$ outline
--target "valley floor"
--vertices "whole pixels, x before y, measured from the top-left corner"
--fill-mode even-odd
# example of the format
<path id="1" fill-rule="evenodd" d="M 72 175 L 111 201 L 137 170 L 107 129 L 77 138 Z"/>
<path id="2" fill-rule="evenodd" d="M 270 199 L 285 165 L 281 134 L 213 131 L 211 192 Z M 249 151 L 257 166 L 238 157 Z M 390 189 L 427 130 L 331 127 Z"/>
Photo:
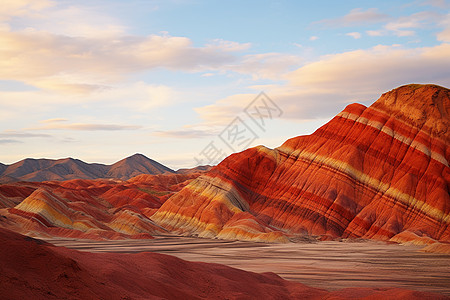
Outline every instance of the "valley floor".
<path id="1" fill-rule="evenodd" d="M 372 241 L 350 242 L 335 242 L 327 241 L 311 243 L 271 244 L 217 240 L 172 236 L 158 236 L 152 240 L 135 240 L 93 241 L 55 238 L 46 240 L 53 244 L 83 251 L 96 252 L 120 252 L 124 253 L 155 252 L 173 255 L 186 260 L 225 264 L 229 266 L 255 272 L 273 272 L 288 280 L 298 281 L 309 286 L 332 290 L 350 287 L 396 287 L 422 291 L 435 292 L 450 296 L 450 255 L 418 252 L 419 247 L 398 245 Z"/>

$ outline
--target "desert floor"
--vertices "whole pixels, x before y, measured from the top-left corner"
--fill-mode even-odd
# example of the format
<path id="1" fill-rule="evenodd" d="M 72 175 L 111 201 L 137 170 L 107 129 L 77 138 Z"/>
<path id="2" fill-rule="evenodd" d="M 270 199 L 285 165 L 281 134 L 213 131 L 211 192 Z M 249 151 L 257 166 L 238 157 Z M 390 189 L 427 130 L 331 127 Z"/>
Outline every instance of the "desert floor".
<path id="1" fill-rule="evenodd" d="M 286 244 L 271 244 L 169 236 L 159 236 L 151 240 L 94 241 L 52 238 L 46 240 L 53 244 L 83 251 L 96 252 L 115 252 L 132 253 L 149 251 L 173 255 L 186 260 L 218 263 L 254 272 L 273 272 L 288 280 L 297 281 L 315 287 L 333 290 L 349 287 L 398 287 L 416 290 L 436 292 L 450 296 L 450 255 L 427 253 L 419 252 L 420 247 L 414 246 L 407 246 L 370 241 L 348 242 L 325 241 L 319 242 L 302 242 Z"/>

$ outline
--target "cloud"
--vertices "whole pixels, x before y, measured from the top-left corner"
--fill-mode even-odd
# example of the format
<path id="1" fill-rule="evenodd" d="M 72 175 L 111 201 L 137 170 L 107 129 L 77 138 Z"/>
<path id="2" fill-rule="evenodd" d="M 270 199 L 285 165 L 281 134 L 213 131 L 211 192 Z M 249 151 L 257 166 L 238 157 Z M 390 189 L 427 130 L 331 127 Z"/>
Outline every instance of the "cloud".
<path id="1" fill-rule="evenodd" d="M 228 41 L 221 39 L 214 39 L 211 43 L 206 45 L 206 47 L 210 48 L 210 49 L 229 52 L 238 52 L 242 51 L 247 50 L 251 47 L 251 43 L 243 43 L 243 44 L 236 42 L 232 41 Z"/>
<path id="2" fill-rule="evenodd" d="M 308 39 L 311 41 L 314 41 L 320 38 L 316 36 L 312 36 Z"/>
<path id="3" fill-rule="evenodd" d="M 446 42 L 450 42 L 450 28 L 448 28 L 443 31 L 437 34 L 437 39 L 440 41 Z"/>
<path id="4" fill-rule="evenodd" d="M 422 5 L 427 5 L 443 9 L 449 8 L 450 7 L 450 3 L 447 2 L 449 1 L 443 0 L 427 0 L 422 2 Z"/>
<path id="5" fill-rule="evenodd" d="M 356 50 L 333 55 L 324 56 L 321 60 L 306 65 L 288 75 L 292 85 L 312 87 L 319 89 L 336 90 L 366 89 L 372 92 L 385 89 L 397 84 L 408 82 L 432 82 L 439 81 L 445 83 L 450 79 L 450 60 L 448 56 L 450 49 L 450 44 L 444 44 L 437 46 L 412 49 L 406 49 L 396 46 L 377 46 L 367 50 Z"/>
<path id="6" fill-rule="evenodd" d="M 243 113 L 247 105 L 251 103 L 252 99 L 253 101 L 257 95 L 253 94 L 235 94 L 219 100 L 213 104 L 193 109 L 198 113 L 208 126 L 212 128 L 216 127 L 220 127 L 224 125 L 228 125 L 236 116 Z"/>
<path id="7" fill-rule="evenodd" d="M 430 28 L 438 24 L 445 18 L 443 14 L 431 11 L 422 11 L 406 16 L 402 16 L 395 19 L 385 14 L 379 13 L 376 8 L 370 8 L 365 11 L 360 8 L 357 8 L 350 11 L 350 13 L 340 18 L 323 20 L 315 23 L 327 25 L 329 27 L 340 27 L 361 26 L 388 21 L 381 29 L 375 30 L 367 30 L 366 33 L 370 36 L 378 36 L 393 35 L 401 37 L 415 36 L 417 28 L 418 29 Z M 358 38 L 356 33 L 351 32 L 346 34 Z M 431 2 L 437 2 L 432 5 L 442 5 L 437 1 L 433 1 Z"/>
<path id="8" fill-rule="evenodd" d="M 38 12 L 51 7 L 56 4 L 52 1 L 46 0 L 17 0 L 13 1 L 2 1 L 2 4 L 0 6 L 0 22 L 9 20 L 14 17 L 27 17 L 34 16 Z"/>
<path id="9" fill-rule="evenodd" d="M 34 91 L 0 92 L 0 113 L 4 111 L 9 113 L 2 116 L 2 120 L 19 118 L 32 109 L 35 113 L 48 111 L 48 108 L 54 105 L 59 108 L 74 105 L 88 105 L 89 107 L 104 106 L 104 108 L 119 109 L 128 112 L 148 112 L 156 108 L 170 105 L 181 99 L 182 95 L 171 87 L 163 85 L 148 84 L 144 82 L 133 82 L 135 83 L 118 84 L 114 87 L 110 87 L 85 95 L 81 97 L 76 94 L 65 94 L 63 98 L 59 93 L 52 91 L 46 91 L 38 90 Z"/>
<path id="10" fill-rule="evenodd" d="M 0 133 L 0 138 L 28 138 L 45 137 L 43 138 L 51 137 L 50 135 L 46 134 L 40 134 L 24 132 L 10 130 L 6 130 Z"/>
<path id="11" fill-rule="evenodd" d="M 383 36 L 384 34 L 382 30 L 367 30 L 366 33 L 370 36 Z"/>
<path id="12" fill-rule="evenodd" d="M 114 88 L 110 88 L 86 97 L 92 102 L 99 102 L 106 103 L 110 106 L 115 107 L 119 107 L 125 109 L 142 112 L 148 111 L 157 107 L 168 106 L 172 104 L 182 96 L 174 89 L 166 85 L 150 84 L 140 81 L 138 82 L 117 86 Z"/>
<path id="13" fill-rule="evenodd" d="M 438 33 L 437 36 L 437 40 L 444 42 L 450 42 L 450 14 L 449 12 L 442 20 L 439 25 L 444 28 L 444 30 Z"/>
<path id="14" fill-rule="evenodd" d="M 260 54 L 244 55 L 237 63 L 224 66 L 221 68 L 226 70 L 244 74 L 248 74 L 252 75 L 253 79 L 279 79 L 280 74 L 282 74 L 294 68 L 300 64 L 301 60 L 299 56 L 279 53 L 266 53 Z"/>
<path id="15" fill-rule="evenodd" d="M 39 122 L 44 123 L 50 123 L 61 122 L 65 122 L 69 120 L 62 118 L 51 118 L 53 119 L 42 120 Z"/>
<path id="16" fill-rule="evenodd" d="M 353 39 L 357 39 L 361 38 L 361 34 L 358 32 L 349 32 L 351 33 L 346 33 L 346 35 L 355 38 Z"/>
<path id="17" fill-rule="evenodd" d="M 401 37 L 404 36 L 411 36 L 415 35 L 414 29 L 424 28 L 431 24 L 439 21 L 442 17 L 442 15 L 432 12 L 424 11 L 422 12 L 415 13 L 409 16 L 400 17 L 392 22 L 387 23 L 384 27 L 387 31 L 391 32 L 397 36 Z"/>
<path id="18" fill-rule="evenodd" d="M 15 9 L 11 8 L 4 10 L 14 11 L 21 19 L 12 23 L 20 23 L 22 26 L 12 26 L 0 27 L 0 80 L 15 80 L 45 91 L 68 95 L 88 95 L 100 92 L 105 93 L 113 86 L 125 81 L 134 74 L 163 68 L 188 72 L 234 72 L 252 75 L 254 79 L 275 79 L 279 73 L 288 71 L 294 66 L 299 66 L 299 56 L 277 53 L 269 53 L 241 55 L 250 48 L 252 43 L 240 43 L 216 38 L 202 46 L 194 46 L 192 41 L 187 37 L 171 36 L 167 33 L 153 34 L 146 36 L 130 35 L 125 32 L 127 28 L 112 18 L 88 7 L 79 6 L 68 6 L 63 3 L 44 1 L 40 5 L 24 0 L 20 0 L 24 2 Z"/>
<path id="19" fill-rule="evenodd" d="M 132 125 L 110 124 L 101 124 L 79 123 L 72 123 L 66 124 L 63 122 L 55 121 L 57 122 L 45 122 L 48 124 L 37 127 L 27 129 L 29 130 L 63 130 L 86 131 L 111 131 L 132 130 L 137 130 L 142 128 L 142 126 Z"/>
<path id="20" fill-rule="evenodd" d="M 171 36 L 167 33 L 155 34 L 146 36 L 130 35 L 125 32 L 127 28 L 114 19 L 88 6 L 69 6 L 63 3 L 43 0 L 19 0 L 10 2 L 0 8 L 0 46 L 0 80 L 16 80 L 43 90 L 71 94 L 88 94 L 107 89 L 112 85 L 122 82 L 131 74 L 162 68 L 192 72 L 220 70 L 224 65 L 238 65 L 239 53 L 249 49 L 252 44 L 216 39 L 203 46 L 195 46 L 188 37 Z"/>
<path id="21" fill-rule="evenodd" d="M 21 140 L 18 139 L 39 138 L 48 138 L 52 137 L 51 135 L 38 133 L 31 133 L 23 131 L 6 130 L 2 132 L 0 132 L 0 144 L 16 144 L 25 142 Z"/>
<path id="22" fill-rule="evenodd" d="M 365 50 L 350 51 L 331 55 L 324 56 L 314 62 L 308 63 L 282 77 L 287 79 L 289 83 L 278 85 L 269 85 L 265 91 L 268 96 L 284 111 L 282 118 L 300 121 L 322 118 L 328 118 L 334 115 L 344 108 L 348 103 L 359 102 L 368 105 L 379 97 L 381 93 L 402 85 L 410 83 L 432 83 L 447 86 L 450 81 L 450 44 L 442 44 L 437 46 L 411 49 L 407 49 L 397 45 L 389 46 L 378 46 Z M 231 119 L 241 113 L 247 103 L 251 101 L 255 95 L 247 94 L 238 94 L 219 100 L 213 104 L 195 109 L 206 124 L 227 125 Z"/>
<path id="23" fill-rule="evenodd" d="M 383 22 L 389 19 L 389 16 L 385 14 L 379 12 L 377 8 L 370 8 L 364 11 L 362 8 L 356 8 L 351 10 L 348 14 L 342 17 L 333 19 L 325 19 L 314 23 L 316 24 L 320 24 L 324 25 L 328 27 L 346 27 L 371 24 Z"/>
<path id="24" fill-rule="evenodd" d="M 32 31 L 10 32 L 0 31 L 0 44 L 6 45 L 0 49 L 0 79 L 7 80 L 18 80 L 42 89 L 75 92 L 89 92 L 101 89 L 110 84 L 118 81 L 128 74 L 164 67 L 170 69 L 193 71 L 216 69 L 223 65 L 234 62 L 238 59 L 229 53 L 229 48 L 227 44 L 224 51 L 219 47 L 194 47 L 188 38 L 167 36 L 152 35 L 145 37 L 137 37 L 121 36 L 114 39 L 61 36 L 41 31 Z"/>
<path id="25" fill-rule="evenodd" d="M 0 144 L 9 144 L 22 143 L 22 142 L 18 140 L 8 139 L 0 139 Z"/>
<path id="26" fill-rule="evenodd" d="M 217 132 L 210 130 L 196 130 L 194 129 L 190 130 L 185 129 L 181 130 L 175 130 L 161 131 L 157 131 L 153 132 L 153 135 L 161 137 L 172 138 L 183 138 L 187 139 L 200 138 L 208 137 L 217 135 Z"/>
<path id="27" fill-rule="evenodd" d="M 433 28 L 434 27 L 445 26 L 445 17 L 443 14 L 429 11 L 423 11 L 407 16 L 402 16 L 390 21 L 383 26 L 383 28 L 376 30 L 369 30 L 365 32 L 370 36 L 377 36 L 394 35 L 400 37 L 405 37 L 412 36 L 416 35 L 416 30 L 419 29 Z"/>

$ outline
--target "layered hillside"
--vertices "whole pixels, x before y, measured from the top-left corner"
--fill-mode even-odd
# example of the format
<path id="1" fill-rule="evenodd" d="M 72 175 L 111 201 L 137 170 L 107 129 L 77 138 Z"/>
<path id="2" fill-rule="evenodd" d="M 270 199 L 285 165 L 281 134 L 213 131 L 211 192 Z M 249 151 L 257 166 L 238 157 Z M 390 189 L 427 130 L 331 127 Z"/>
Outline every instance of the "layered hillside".
<path id="1" fill-rule="evenodd" d="M 201 173 L 188 174 L 140 175 L 127 181 L 107 179 L 89 180 L 78 179 L 76 180 L 44 182 L 23 182 L 0 185 L 0 226 L 28 235 L 45 237 L 54 236 L 94 239 L 151 238 L 151 234 L 166 233 L 164 229 L 154 223 L 149 218 L 161 205 L 170 196 L 181 189 Z"/>
<path id="2" fill-rule="evenodd" d="M 145 174 L 153 175 L 166 173 L 175 173 L 173 170 L 141 154 L 136 154 L 110 165 L 94 163 L 90 164 L 77 159 L 69 158 L 55 160 L 47 159 L 26 159 L 10 165 L 0 165 L 0 183 L 8 183 L 20 181 L 28 181 L 37 182 L 55 180 L 89 179 L 110 178 L 127 180 L 138 175 Z"/>
<path id="3" fill-rule="evenodd" d="M 274 150 L 259 146 L 230 156 L 208 173 L 198 178 L 179 192 L 167 200 L 151 219 L 168 230 L 187 235 L 198 235 L 203 237 L 274 242 L 285 242 L 292 238 L 307 235 L 317 236 L 322 239 L 343 238 L 362 238 L 401 242 L 411 241 L 423 244 L 450 243 L 450 198 L 449 194 L 450 172 L 449 164 L 450 152 L 450 90 L 435 85 L 407 85 L 386 93 L 370 107 L 352 103 L 328 123 L 309 136 L 302 136 L 290 139 Z"/>

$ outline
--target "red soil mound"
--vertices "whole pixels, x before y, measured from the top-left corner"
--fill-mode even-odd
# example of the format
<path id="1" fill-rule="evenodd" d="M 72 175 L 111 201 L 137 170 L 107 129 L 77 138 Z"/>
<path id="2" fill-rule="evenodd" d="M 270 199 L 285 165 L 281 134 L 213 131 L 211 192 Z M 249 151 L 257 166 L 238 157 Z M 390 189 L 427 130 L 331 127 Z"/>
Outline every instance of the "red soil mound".
<path id="1" fill-rule="evenodd" d="M 448 299 L 437 294 L 397 289 L 347 289 L 331 292 L 305 286 L 299 283 L 287 281 L 272 273 L 257 274 L 221 265 L 186 261 L 167 255 L 152 253 L 129 254 L 80 252 L 60 247 L 55 247 L 44 242 L 20 235 L 0 228 L 0 294 L 3 299 L 122 299 L 298 299 L 347 299 L 351 298 L 370 299 Z"/>

